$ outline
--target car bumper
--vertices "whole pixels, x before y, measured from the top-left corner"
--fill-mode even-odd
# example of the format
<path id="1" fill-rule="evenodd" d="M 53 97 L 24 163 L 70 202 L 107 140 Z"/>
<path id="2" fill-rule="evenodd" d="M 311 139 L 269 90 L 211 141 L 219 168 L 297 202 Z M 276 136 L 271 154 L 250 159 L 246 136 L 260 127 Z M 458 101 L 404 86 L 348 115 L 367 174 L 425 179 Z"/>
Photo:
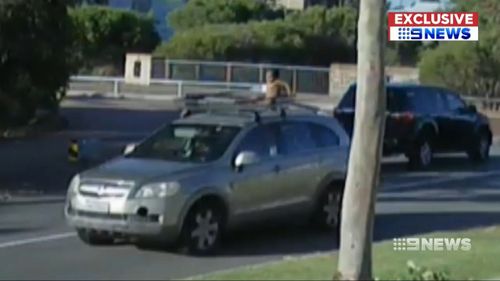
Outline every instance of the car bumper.
<path id="1" fill-rule="evenodd" d="M 77 195 L 66 201 L 65 214 L 67 223 L 74 228 L 82 228 L 111 233 L 120 235 L 156 238 L 162 238 L 162 240 L 175 240 L 178 236 L 181 227 L 180 213 L 181 207 L 180 200 L 173 202 L 166 200 L 150 200 L 122 199 L 100 200 L 108 204 L 108 208 L 106 211 L 98 210 L 98 211 L 87 208 L 83 208 L 83 203 L 87 198 Z"/>

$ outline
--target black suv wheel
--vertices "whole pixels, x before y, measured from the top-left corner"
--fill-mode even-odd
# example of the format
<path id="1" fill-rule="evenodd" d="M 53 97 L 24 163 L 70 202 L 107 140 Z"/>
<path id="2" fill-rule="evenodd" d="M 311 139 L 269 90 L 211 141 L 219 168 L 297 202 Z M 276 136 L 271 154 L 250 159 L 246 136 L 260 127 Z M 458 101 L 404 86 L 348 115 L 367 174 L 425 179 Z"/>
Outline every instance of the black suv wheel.
<path id="1" fill-rule="evenodd" d="M 485 161 L 489 158 L 490 148 L 491 144 L 489 135 L 487 132 L 483 131 L 476 135 L 472 144 L 467 153 L 470 159 L 477 162 L 481 162 Z"/>
<path id="2" fill-rule="evenodd" d="M 408 155 L 410 168 L 415 169 L 423 169 L 427 168 L 431 165 L 433 158 L 433 153 L 432 138 L 430 134 L 426 133 L 417 138 L 414 143 Z"/>

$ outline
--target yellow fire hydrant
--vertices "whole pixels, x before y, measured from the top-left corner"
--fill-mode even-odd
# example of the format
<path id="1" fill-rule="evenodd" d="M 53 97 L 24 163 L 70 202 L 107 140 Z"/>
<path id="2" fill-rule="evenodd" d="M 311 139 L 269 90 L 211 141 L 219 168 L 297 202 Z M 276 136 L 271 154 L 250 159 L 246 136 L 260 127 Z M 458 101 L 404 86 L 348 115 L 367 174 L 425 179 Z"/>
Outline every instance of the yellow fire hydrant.
<path id="1" fill-rule="evenodd" d="M 68 160 L 71 162 L 77 162 L 79 161 L 80 153 L 79 144 L 77 140 L 73 139 L 70 142 L 68 150 Z"/>

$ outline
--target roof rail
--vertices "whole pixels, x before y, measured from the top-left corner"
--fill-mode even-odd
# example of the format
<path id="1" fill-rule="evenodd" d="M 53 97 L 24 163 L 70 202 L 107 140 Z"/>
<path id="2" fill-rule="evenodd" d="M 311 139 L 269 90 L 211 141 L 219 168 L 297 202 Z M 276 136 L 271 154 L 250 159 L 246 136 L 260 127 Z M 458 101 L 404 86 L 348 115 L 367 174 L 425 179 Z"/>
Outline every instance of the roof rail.
<path id="1" fill-rule="evenodd" d="M 286 98 L 280 98 L 273 105 L 257 104 L 254 101 L 257 96 L 253 95 L 224 91 L 225 92 L 211 93 L 207 93 L 193 94 L 184 98 L 184 111 L 190 114 L 193 112 L 203 112 L 229 114 L 227 113 L 242 114 L 251 113 L 255 121 L 256 122 L 260 122 L 262 113 L 274 112 L 283 118 L 286 118 L 288 111 L 302 111 L 309 114 L 318 114 L 320 110 L 315 107 L 301 104 L 296 102 L 292 99 Z M 188 114 L 183 115 L 188 117 Z"/>

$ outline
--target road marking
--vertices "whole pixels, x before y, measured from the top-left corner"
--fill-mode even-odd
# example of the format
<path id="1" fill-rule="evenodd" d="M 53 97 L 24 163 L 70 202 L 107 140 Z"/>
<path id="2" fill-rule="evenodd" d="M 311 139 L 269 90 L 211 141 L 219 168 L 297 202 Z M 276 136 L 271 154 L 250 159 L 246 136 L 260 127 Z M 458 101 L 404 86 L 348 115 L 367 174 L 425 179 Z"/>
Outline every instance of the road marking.
<path id="1" fill-rule="evenodd" d="M 63 233 L 51 235 L 32 238 L 1 243 L 0 244 L 0 249 L 26 245 L 30 244 L 34 244 L 42 242 L 46 242 L 56 240 L 64 239 L 77 236 L 75 232 L 65 232 L 67 233 Z"/>

